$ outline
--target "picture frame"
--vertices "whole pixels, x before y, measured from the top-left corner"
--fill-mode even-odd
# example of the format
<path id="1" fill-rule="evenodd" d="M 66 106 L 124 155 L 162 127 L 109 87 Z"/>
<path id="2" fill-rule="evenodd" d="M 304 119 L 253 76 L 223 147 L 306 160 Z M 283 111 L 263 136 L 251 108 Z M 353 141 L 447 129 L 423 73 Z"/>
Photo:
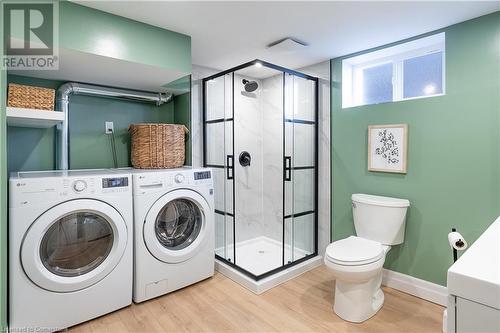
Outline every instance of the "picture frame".
<path id="1" fill-rule="evenodd" d="M 408 132 L 408 124 L 388 124 L 384 125 L 368 125 L 368 171 L 377 172 L 399 173 L 406 174 L 407 170 Z"/>

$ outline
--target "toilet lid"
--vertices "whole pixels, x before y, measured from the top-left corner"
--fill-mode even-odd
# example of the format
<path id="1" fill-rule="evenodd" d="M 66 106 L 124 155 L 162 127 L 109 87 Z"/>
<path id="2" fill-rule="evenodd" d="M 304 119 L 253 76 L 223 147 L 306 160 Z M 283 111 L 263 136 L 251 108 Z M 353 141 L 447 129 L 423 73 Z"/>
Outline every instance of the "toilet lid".
<path id="1" fill-rule="evenodd" d="M 350 236 L 350 237 L 334 242 L 327 247 L 326 254 L 329 260 L 340 265 L 360 265 L 372 263 L 380 259 L 384 254 L 382 246 L 379 242 L 354 236 Z"/>

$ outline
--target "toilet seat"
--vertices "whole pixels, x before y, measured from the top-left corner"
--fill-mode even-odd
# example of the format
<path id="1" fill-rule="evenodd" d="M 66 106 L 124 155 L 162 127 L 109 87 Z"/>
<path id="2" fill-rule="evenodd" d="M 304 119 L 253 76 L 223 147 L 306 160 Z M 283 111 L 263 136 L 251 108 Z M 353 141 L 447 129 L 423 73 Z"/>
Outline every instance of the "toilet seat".
<path id="1" fill-rule="evenodd" d="M 329 245 L 326 250 L 326 258 L 331 262 L 339 265 L 350 266 L 355 266 L 369 264 L 377 261 L 382 258 L 385 254 L 382 244 L 378 242 L 354 236 L 350 236 L 350 237 L 336 241 Z"/>

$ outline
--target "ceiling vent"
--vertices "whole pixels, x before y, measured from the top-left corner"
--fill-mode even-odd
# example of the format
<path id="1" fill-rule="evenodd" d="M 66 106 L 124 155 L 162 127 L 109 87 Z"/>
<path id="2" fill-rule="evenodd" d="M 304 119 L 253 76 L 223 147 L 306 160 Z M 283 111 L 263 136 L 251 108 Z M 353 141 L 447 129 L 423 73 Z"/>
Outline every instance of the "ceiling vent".
<path id="1" fill-rule="evenodd" d="M 307 47 L 308 45 L 307 43 L 291 37 L 287 37 L 271 43 L 267 45 L 267 48 L 272 51 L 281 52 L 288 52 L 286 53 L 300 51 Z"/>

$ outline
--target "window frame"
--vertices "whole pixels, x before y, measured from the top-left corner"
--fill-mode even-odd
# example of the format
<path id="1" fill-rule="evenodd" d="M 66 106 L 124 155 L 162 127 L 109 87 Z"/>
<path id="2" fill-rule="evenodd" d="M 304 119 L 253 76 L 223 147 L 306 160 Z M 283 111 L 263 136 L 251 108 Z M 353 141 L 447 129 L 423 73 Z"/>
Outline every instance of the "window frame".
<path id="1" fill-rule="evenodd" d="M 342 60 L 342 109 L 360 106 L 372 105 L 433 97 L 446 95 L 446 61 L 445 38 L 444 33 L 441 33 L 413 41 L 386 48 Z M 424 95 L 412 97 L 404 97 L 404 62 L 403 61 L 441 52 L 442 52 L 442 74 L 442 92 L 434 94 Z M 363 93 L 362 74 L 365 69 L 383 65 L 389 63 L 393 63 L 392 86 L 392 100 L 378 103 L 371 103 L 363 104 Z M 428 45 L 422 46 L 418 46 L 419 42 L 425 42 L 425 38 L 433 41 Z M 364 59 L 356 62 L 356 58 Z M 418 45 L 413 47 L 412 43 Z M 386 49 L 388 54 L 384 55 Z M 355 63 L 351 63 L 354 59 Z"/>

